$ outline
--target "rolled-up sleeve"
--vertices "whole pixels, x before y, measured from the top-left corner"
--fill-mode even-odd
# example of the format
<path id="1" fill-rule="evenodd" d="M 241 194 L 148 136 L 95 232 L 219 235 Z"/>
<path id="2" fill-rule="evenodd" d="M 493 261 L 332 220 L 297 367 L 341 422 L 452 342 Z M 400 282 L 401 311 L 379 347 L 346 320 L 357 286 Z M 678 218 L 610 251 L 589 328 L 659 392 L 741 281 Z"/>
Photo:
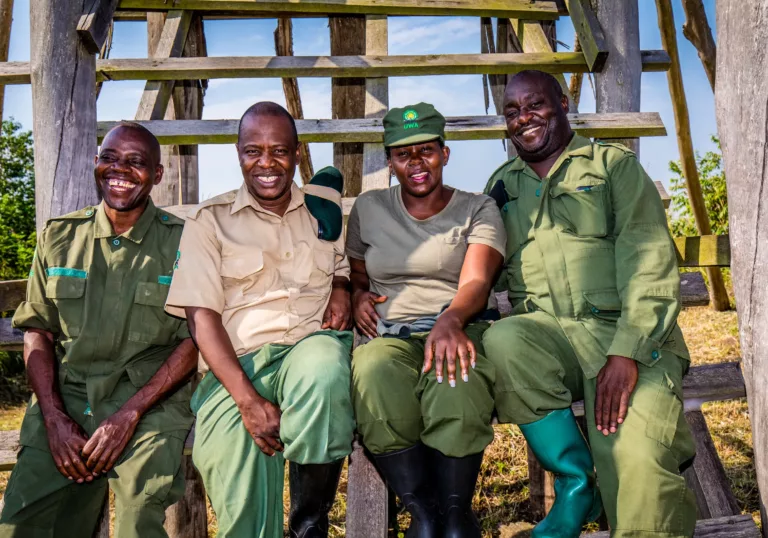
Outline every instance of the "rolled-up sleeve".
<path id="1" fill-rule="evenodd" d="M 198 307 L 207 308 L 222 314 L 225 303 L 223 287 L 220 274 L 221 264 L 221 245 L 216 236 L 214 227 L 208 216 L 203 212 L 194 218 L 190 217 L 186 221 L 182 235 L 172 280 L 165 308 L 168 313 L 185 319 L 184 307 Z"/>
<path id="2" fill-rule="evenodd" d="M 500 212 L 493 199 L 488 196 L 482 195 L 478 195 L 482 200 L 482 204 L 473 217 L 467 235 L 467 242 L 470 244 L 482 244 L 497 250 L 504 258 L 506 249 L 506 233 Z"/>
<path id="3" fill-rule="evenodd" d="M 12 320 L 12 327 L 19 329 L 38 329 L 48 331 L 57 336 L 60 332 L 59 312 L 55 305 L 46 295 L 47 276 L 45 259 L 46 245 L 46 229 L 38 236 L 36 248 L 28 281 L 25 300 L 18 306 Z"/>
<path id="4" fill-rule="evenodd" d="M 365 255 L 368 247 L 363 241 L 361 233 L 359 213 L 360 201 L 359 197 L 355 202 L 348 218 L 346 236 L 346 253 L 349 257 L 361 260 L 365 260 Z"/>

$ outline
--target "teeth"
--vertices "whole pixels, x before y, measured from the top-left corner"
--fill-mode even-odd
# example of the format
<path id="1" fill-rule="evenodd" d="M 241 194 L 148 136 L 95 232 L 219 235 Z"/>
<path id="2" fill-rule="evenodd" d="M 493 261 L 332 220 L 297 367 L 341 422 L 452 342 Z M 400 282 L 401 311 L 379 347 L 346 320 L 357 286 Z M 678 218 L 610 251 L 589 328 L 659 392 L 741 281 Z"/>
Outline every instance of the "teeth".
<path id="1" fill-rule="evenodd" d="M 259 180 L 265 183 L 272 183 L 278 180 L 278 176 L 277 176 L 271 175 L 273 176 L 258 176 Z"/>
<path id="2" fill-rule="evenodd" d="M 130 182 L 120 180 L 110 179 L 108 183 L 110 187 L 114 187 L 128 189 L 132 189 L 136 187 L 136 185 Z"/>
<path id="3" fill-rule="evenodd" d="M 427 173 L 420 173 L 412 176 L 413 179 L 421 180 L 427 177 Z"/>
<path id="4" fill-rule="evenodd" d="M 523 135 L 527 134 L 532 133 L 540 129 L 540 126 L 535 126 L 537 127 L 524 128 L 526 129 L 521 130 L 521 134 Z"/>

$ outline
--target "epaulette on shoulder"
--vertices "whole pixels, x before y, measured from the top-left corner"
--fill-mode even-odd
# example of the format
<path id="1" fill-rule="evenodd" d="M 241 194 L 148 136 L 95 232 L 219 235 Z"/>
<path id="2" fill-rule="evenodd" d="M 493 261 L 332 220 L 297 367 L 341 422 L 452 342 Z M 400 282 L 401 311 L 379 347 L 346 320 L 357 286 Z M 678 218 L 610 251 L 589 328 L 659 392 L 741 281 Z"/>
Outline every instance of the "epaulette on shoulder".
<path id="1" fill-rule="evenodd" d="M 512 157 L 506 161 L 496 169 L 493 171 L 490 177 L 492 177 L 498 173 L 504 170 L 518 159 L 519 158 L 517 155 Z"/>
<path id="2" fill-rule="evenodd" d="M 76 211 L 59 216 L 50 218 L 45 225 L 49 225 L 55 222 L 61 221 L 72 220 L 85 220 L 92 219 L 97 211 L 97 207 L 93 206 L 87 206 Z"/>
<path id="3" fill-rule="evenodd" d="M 501 165 L 491 173 L 485 187 L 484 191 L 487 195 L 493 187 L 494 182 L 495 184 L 497 174 L 502 173 L 513 163 L 518 159 L 518 156 L 514 156 L 509 159 Z"/>
<path id="4" fill-rule="evenodd" d="M 235 201 L 238 190 L 232 190 L 204 201 L 192 208 L 187 215 L 187 217 L 196 220 L 201 212 L 206 208 L 221 205 L 230 205 Z"/>
<path id="5" fill-rule="evenodd" d="M 625 154 L 636 155 L 635 152 L 623 144 L 611 142 L 607 142 L 602 140 L 596 139 L 595 144 L 601 147 L 606 148 L 612 148 L 620 151 Z"/>
<path id="6" fill-rule="evenodd" d="M 157 217 L 162 224 L 170 226 L 183 226 L 184 222 L 184 219 L 170 212 L 163 209 L 158 208 Z"/>

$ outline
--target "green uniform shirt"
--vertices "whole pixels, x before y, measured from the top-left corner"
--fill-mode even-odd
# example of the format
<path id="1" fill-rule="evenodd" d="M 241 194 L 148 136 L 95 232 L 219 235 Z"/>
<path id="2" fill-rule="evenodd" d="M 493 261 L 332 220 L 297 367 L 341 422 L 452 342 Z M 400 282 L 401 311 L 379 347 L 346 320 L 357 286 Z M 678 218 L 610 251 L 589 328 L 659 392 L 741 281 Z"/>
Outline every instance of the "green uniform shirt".
<path id="1" fill-rule="evenodd" d="M 660 358 L 659 349 L 666 349 L 688 360 L 689 355 L 676 320 L 681 307 L 679 275 L 674 245 L 668 231 L 665 214 L 658 192 L 632 152 L 623 146 L 597 142 L 575 135 L 546 177 L 540 178 L 520 157 L 510 160 L 492 174 L 486 188 L 488 194 L 500 179 L 509 201 L 501 209 L 507 233 L 507 257 L 500 283 L 508 291 L 514 314 L 540 309 L 556 317 L 572 345 L 587 379 L 596 376 L 610 354 L 630 357 L 650 367 Z"/>
<path id="2" fill-rule="evenodd" d="M 83 209 L 51 220 L 39 235 L 25 300 L 17 309 L 13 319 L 13 326 L 20 329 L 38 328 L 54 333 L 58 362 L 59 385 L 68 407 L 83 399 L 83 414 L 94 417 L 97 423 L 113 413 L 145 385 L 183 339 L 189 337 L 186 322 L 165 313 L 163 308 L 168 292 L 183 225 L 182 220 L 155 207 L 150 200 L 147 208 L 134 226 L 119 236 L 115 235 L 102 205 Z M 178 406 L 171 414 L 154 413 L 156 431 L 170 431 L 188 428 L 191 424 L 191 412 Z M 22 428 L 22 441 L 34 442 L 32 438 L 43 422 L 39 420 Z M 190 390 L 185 386 L 169 400 L 188 405 Z M 40 413 L 33 397 L 27 416 Z M 151 422 L 152 411 L 143 418 Z"/>

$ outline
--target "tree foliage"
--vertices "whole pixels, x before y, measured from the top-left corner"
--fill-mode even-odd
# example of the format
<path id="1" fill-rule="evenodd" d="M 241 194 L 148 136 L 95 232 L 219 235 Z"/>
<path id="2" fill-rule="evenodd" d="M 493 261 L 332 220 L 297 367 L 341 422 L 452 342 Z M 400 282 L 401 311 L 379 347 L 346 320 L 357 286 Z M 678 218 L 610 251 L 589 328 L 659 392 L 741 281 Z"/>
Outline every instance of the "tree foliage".
<path id="1" fill-rule="evenodd" d="M 716 145 L 716 150 L 707 152 L 702 156 L 696 154 L 697 167 L 702 190 L 713 234 L 728 234 L 729 227 L 728 220 L 728 209 L 725 173 L 722 164 L 722 154 L 719 139 L 713 135 L 712 140 Z M 673 236 L 698 236 L 693 214 L 686 190 L 685 179 L 682 173 L 680 161 L 670 161 L 670 170 L 674 175 L 670 180 L 672 213 L 670 220 L 670 227 Z"/>
<path id="2" fill-rule="evenodd" d="M 30 268 L 36 242 L 35 223 L 34 178 L 34 162 L 32 132 L 22 132 L 20 124 L 11 120 L 2 122 L 0 133 L 0 280 L 7 280 L 25 278 Z"/>

